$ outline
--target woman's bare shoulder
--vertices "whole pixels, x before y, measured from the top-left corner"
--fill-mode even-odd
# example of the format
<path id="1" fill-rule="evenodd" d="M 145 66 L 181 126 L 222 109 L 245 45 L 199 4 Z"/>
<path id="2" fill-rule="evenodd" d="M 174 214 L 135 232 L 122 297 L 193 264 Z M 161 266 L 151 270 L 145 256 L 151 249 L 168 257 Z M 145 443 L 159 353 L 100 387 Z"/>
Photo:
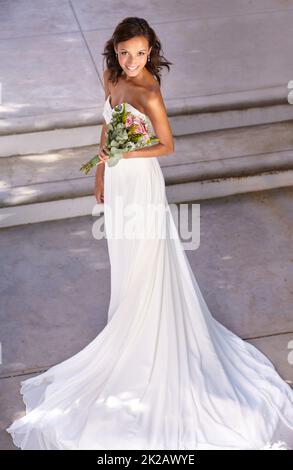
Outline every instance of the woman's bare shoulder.
<path id="1" fill-rule="evenodd" d="M 155 103 L 159 103 L 163 104 L 163 99 L 160 86 L 158 83 L 150 86 L 148 86 L 144 89 L 144 93 L 141 94 L 142 104 L 144 107 L 148 107 L 148 106 L 151 102 Z"/>
<path id="2" fill-rule="evenodd" d="M 153 77 L 152 77 L 143 85 L 141 86 L 143 87 L 145 92 L 150 93 L 154 92 L 155 93 L 160 93 L 161 91 L 160 85 L 159 84 L 157 80 Z"/>
<path id="3" fill-rule="evenodd" d="M 159 83 L 153 77 L 153 80 L 145 84 L 140 86 L 138 92 L 138 99 L 143 107 L 148 103 L 151 98 L 156 97 L 163 99 L 162 98 L 161 89 Z"/>

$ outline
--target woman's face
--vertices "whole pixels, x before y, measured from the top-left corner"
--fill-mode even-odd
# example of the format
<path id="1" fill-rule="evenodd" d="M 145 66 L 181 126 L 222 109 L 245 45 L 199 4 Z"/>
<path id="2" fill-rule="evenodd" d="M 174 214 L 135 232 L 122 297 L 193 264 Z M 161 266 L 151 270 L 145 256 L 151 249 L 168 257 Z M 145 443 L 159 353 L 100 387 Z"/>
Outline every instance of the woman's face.
<path id="1" fill-rule="evenodd" d="M 118 60 L 121 67 L 125 73 L 129 78 L 135 77 L 141 72 L 145 65 L 148 59 L 148 55 L 152 49 L 148 47 L 148 40 L 143 36 L 137 36 L 135 37 L 123 42 L 120 42 L 115 50 L 118 55 Z"/>

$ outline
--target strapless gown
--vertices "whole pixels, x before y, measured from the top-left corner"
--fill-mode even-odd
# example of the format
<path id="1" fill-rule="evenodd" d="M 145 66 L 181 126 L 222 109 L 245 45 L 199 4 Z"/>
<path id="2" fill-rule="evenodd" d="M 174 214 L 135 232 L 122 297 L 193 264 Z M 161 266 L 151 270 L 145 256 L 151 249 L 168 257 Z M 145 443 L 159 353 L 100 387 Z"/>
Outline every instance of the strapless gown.
<path id="1" fill-rule="evenodd" d="M 7 430 L 11 435 L 16 446 L 25 449 L 96 449 L 109 449 L 174 450 L 293 448 L 293 391 L 277 372 L 268 358 L 252 345 L 231 332 L 212 316 L 203 297 L 184 250 L 166 196 L 164 178 L 157 158 L 141 158 L 121 159 L 115 167 L 105 166 L 104 207 L 104 218 L 111 270 L 111 293 L 106 326 L 92 342 L 72 357 L 50 368 L 45 372 L 21 382 L 21 393 L 26 406 L 26 414 L 13 422 Z M 145 227 L 144 237 L 119 236 L 117 222 L 129 207 L 140 209 L 130 211 L 134 222 L 140 227 L 142 213 Z M 110 122 L 112 110 L 109 98 L 105 102 L 103 113 L 106 122 Z M 159 218 L 155 218 L 155 207 L 164 207 Z M 128 103 L 129 110 L 150 120 Z"/>

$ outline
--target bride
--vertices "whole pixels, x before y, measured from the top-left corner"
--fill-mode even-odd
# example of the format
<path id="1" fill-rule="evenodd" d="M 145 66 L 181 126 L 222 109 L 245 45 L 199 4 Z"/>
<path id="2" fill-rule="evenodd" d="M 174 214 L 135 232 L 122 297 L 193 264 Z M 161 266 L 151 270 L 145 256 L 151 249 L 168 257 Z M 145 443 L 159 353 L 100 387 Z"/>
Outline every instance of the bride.
<path id="1" fill-rule="evenodd" d="M 144 19 L 130 16 L 119 23 L 104 49 L 108 67 L 103 74 L 106 99 L 103 113 L 105 120 L 101 137 L 100 154 L 103 161 L 96 169 L 95 197 L 99 203 L 104 203 L 105 225 L 111 269 L 111 293 L 107 324 L 97 337 L 80 352 L 40 374 L 21 382 L 21 393 L 26 406 L 26 414 L 12 423 L 8 429 L 16 446 L 22 449 L 139 449 L 143 450 L 154 449 L 290 449 L 293 444 L 293 391 L 279 375 L 268 358 L 252 345 L 238 337 L 213 318 L 202 295 L 183 248 L 165 195 L 165 183 L 157 157 L 166 157 L 174 151 L 172 135 L 160 89 L 160 68 L 171 65 L 161 54 L 161 44 L 154 31 Z M 105 131 L 114 107 L 123 102 L 134 113 L 147 119 L 160 143 L 136 151 L 126 152 L 116 166 L 108 167 Z M 144 237 L 117 236 L 115 222 L 132 203 L 142 210 L 147 231 Z M 154 225 L 153 212 L 147 208 L 165 207 L 160 213 L 160 228 L 156 237 L 149 237 Z M 139 226 L 141 214 L 134 220 Z"/>

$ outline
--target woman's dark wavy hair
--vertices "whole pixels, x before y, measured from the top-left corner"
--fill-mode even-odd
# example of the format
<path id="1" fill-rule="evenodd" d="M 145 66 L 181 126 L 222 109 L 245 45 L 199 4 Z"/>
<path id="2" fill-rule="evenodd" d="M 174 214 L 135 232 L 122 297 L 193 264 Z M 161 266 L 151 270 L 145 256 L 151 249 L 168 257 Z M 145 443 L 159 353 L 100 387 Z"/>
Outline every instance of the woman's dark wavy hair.
<path id="1" fill-rule="evenodd" d="M 106 43 L 102 54 L 106 60 L 106 67 L 110 72 L 109 80 L 115 84 L 118 80 L 119 76 L 121 76 L 123 71 L 116 56 L 114 46 L 117 48 L 118 43 L 128 40 L 136 36 L 143 36 L 148 40 L 149 48 L 152 47 L 150 54 L 150 61 L 147 61 L 145 67 L 148 69 L 161 85 L 161 72 L 162 67 L 167 67 L 169 72 L 170 68 L 169 66 L 174 64 L 168 61 L 161 53 L 162 50 L 161 43 L 156 34 L 145 19 L 137 17 L 126 17 L 116 27 L 112 36 Z"/>

